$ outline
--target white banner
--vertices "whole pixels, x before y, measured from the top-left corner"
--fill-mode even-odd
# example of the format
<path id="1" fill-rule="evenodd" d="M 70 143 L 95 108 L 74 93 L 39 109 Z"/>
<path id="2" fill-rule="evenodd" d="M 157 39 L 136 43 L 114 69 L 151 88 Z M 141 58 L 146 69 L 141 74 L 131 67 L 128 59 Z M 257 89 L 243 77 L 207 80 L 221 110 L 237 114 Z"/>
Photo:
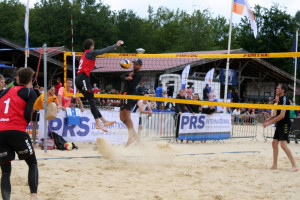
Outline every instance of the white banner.
<path id="1" fill-rule="evenodd" d="M 190 69 L 190 65 L 187 65 L 184 69 L 182 73 L 182 85 L 181 89 L 185 89 L 186 87 L 187 82 L 189 74 Z"/>
<path id="2" fill-rule="evenodd" d="M 185 134 L 202 133 L 226 133 L 231 132 L 231 115 L 229 114 L 215 114 L 211 115 L 201 114 L 197 114 L 193 115 L 189 113 L 183 113 L 180 117 L 180 122 L 179 133 Z"/>
<path id="3" fill-rule="evenodd" d="M 212 69 L 208 71 L 205 77 L 205 85 L 208 84 L 210 89 L 212 84 L 214 72 L 214 68 L 212 68 Z"/>
<path id="4" fill-rule="evenodd" d="M 98 137 L 106 138 L 108 142 L 112 144 L 119 144 L 126 143 L 128 139 L 128 131 L 126 125 L 120 121 L 119 112 L 111 111 L 101 111 L 101 113 L 106 120 L 113 121 L 115 120 L 116 122 L 113 126 L 107 127 L 108 133 L 106 133 L 98 129 L 95 129 L 95 121 L 93 116 L 90 110 L 86 109 L 85 111 L 81 113 L 81 125 L 67 125 L 67 119 L 66 112 L 61 110 L 57 114 L 57 118 L 53 120 L 49 121 L 49 125 L 52 131 L 62 136 L 66 141 L 75 142 L 95 142 Z M 44 115 L 44 111 L 40 109 L 39 134 L 39 142 L 44 136 L 44 121 L 43 123 Z M 137 113 L 131 113 L 131 118 L 133 122 L 134 128 L 136 131 L 138 130 L 139 116 Z"/>

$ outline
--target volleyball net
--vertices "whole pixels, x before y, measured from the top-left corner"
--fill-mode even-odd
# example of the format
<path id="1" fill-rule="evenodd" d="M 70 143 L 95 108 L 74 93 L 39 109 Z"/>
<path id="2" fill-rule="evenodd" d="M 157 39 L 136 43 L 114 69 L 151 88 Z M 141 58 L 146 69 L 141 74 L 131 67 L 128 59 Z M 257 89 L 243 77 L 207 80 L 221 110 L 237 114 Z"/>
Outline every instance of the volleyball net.
<path id="1" fill-rule="evenodd" d="M 220 65 L 225 68 L 224 63 L 228 57 L 230 61 L 239 60 L 239 69 L 245 68 L 253 59 L 259 63 L 269 65 L 265 59 L 285 58 L 300 57 L 300 52 L 269 53 L 223 54 L 216 54 L 212 51 L 204 54 L 183 53 L 169 54 L 143 54 L 121 53 L 109 53 L 97 56 L 96 65 L 95 72 L 100 72 L 102 77 L 106 75 L 101 73 L 127 73 L 131 69 L 125 70 L 120 67 L 120 61 L 123 59 L 133 60 L 140 57 L 143 61 L 142 73 L 148 74 L 145 78 L 159 78 L 157 77 L 151 77 L 156 73 L 150 73 L 151 69 L 156 68 L 160 65 L 160 70 L 167 74 L 174 74 L 180 77 L 176 86 L 174 76 L 170 85 L 174 87 L 174 93 L 178 93 L 178 88 L 181 89 L 181 72 L 187 65 L 191 65 L 196 70 L 191 70 L 187 81 L 188 85 L 193 89 L 193 93 L 201 94 L 202 99 L 202 92 L 205 86 L 205 72 L 200 72 L 203 65 L 206 71 L 212 68 L 218 68 L 218 73 L 215 73 L 212 81 L 212 89 L 216 95 L 215 94 L 215 99 L 220 99 L 220 101 L 203 101 L 187 100 L 172 98 L 168 98 L 152 96 L 129 95 L 107 94 L 94 94 L 95 98 L 122 99 L 148 100 L 148 101 L 177 103 L 193 105 L 209 106 L 222 107 L 259 109 L 263 110 L 267 109 L 286 110 L 300 110 L 300 106 L 288 105 L 276 105 L 265 103 L 239 103 L 225 102 L 221 100 L 228 94 L 224 94 L 224 87 L 220 81 L 216 80 L 216 76 L 221 74 L 221 69 Z M 67 73 L 72 73 L 73 80 L 75 80 L 77 68 L 75 60 L 79 60 L 83 53 L 81 52 L 64 52 L 64 83 L 66 88 L 67 77 L 71 75 Z M 267 97 L 273 100 L 275 96 L 275 92 L 276 84 L 279 83 L 275 75 L 274 76 L 271 85 L 266 82 L 261 82 L 264 94 L 258 95 L 263 97 L 265 102 Z M 268 75 L 270 76 L 269 72 L 262 71 L 260 76 L 255 79 L 251 76 L 245 77 L 251 80 L 247 86 L 247 90 L 248 95 L 252 92 L 258 94 L 255 92 L 258 79 L 263 79 Z M 293 76 L 288 74 L 288 73 L 273 67 L 273 70 L 278 73 L 282 73 L 292 82 Z M 68 70 L 67 66 L 72 64 L 74 70 Z M 65 96 L 73 96 L 73 94 L 65 92 Z M 257 68 L 253 68 L 252 73 L 256 73 Z M 75 93 L 76 96 L 82 97 L 82 94 Z M 237 88 L 237 86 L 231 86 L 231 88 Z"/>

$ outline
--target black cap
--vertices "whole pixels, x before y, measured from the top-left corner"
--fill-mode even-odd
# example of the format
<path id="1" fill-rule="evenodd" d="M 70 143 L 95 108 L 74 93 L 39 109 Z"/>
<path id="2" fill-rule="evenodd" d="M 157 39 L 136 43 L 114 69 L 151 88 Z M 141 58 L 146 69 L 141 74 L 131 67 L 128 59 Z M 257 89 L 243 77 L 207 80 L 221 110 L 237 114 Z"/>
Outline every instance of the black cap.
<path id="1" fill-rule="evenodd" d="M 143 64 L 141 59 L 138 58 L 134 60 L 131 62 L 138 64 L 138 65 L 142 65 Z"/>

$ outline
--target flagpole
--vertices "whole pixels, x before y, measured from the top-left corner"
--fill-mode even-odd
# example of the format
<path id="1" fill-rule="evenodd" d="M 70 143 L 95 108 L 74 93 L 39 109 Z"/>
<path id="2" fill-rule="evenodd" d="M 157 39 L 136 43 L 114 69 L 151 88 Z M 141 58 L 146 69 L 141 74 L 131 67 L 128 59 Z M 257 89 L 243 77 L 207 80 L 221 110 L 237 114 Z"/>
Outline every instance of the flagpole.
<path id="1" fill-rule="evenodd" d="M 233 6 L 234 0 L 232 0 L 231 9 L 230 25 L 229 29 L 228 44 L 228 50 L 227 54 L 229 55 L 230 54 L 231 44 L 231 40 L 232 26 L 232 22 L 233 10 Z M 229 58 L 227 58 L 226 68 L 225 79 L 225 85 L 224 98 L 224 102 L 227 102 L 227 98 L 228 84 L 228 79 L 229 63 Z M 225 114 L 226 112 L 226 108 L 225 106 L 223 113 Z"/>
<path id="2" fill-rule="evenodd" d="M 297 57 L 293 58 L 295 59 L 294 66 L 295 64 L 294 69 L 294 83 L 293 98 L 293 102 L 295 106 L 296 104 L 295 105 L 296 100 L 295 102 L 296 90 L 296 82 L 297 66 Z M 298 29 L 296 30 L 296 34 L 295 38 L 296 36 L 295 52 L 297 52 L 298 40 Z"/>

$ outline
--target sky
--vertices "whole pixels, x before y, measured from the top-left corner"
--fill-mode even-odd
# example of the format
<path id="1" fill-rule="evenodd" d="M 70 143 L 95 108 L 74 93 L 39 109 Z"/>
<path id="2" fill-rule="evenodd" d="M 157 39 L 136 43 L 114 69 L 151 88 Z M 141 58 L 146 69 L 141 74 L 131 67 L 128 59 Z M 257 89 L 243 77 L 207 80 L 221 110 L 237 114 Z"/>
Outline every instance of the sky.
<path id="1" fill-rule="evenodd" d="M 163 6 L 172 10 L 177 10 L 177 8 L 185 11 L 190 14 L 195 10 L 200 9 L 202 10 L 208 8 L 212 12 L 213 18 L 219 15 L 224 17 L 230 20 L 231 0 L 102 0 L 103 3 L 109 5 L 111 9 L 116 11 L 124 9 L 130 9 L 134 11 L 139 16 L 143 18 L 147 18 L 147 14 L 148 6 L 151 5 L 154 9 L 155 12 L 159 7 Z M 296 12 L 300 9 L 300 0 L 247 0 L 252 8 L 257 4 L 263 7 L 269 8 L 274 4 L 272 3 L 277 3 L 284 8 L 286 8 L 287 13 L 295 17 Z M 233 21 L 237 23 L 241 16 L 235 14 L 233 16 Z M 33 7 L 34 3 L 41 1 L 39 0 L 30 0 L 30 7 Z M 20 0 L 20 2 L 26 4 L 27 0 Z"/>

